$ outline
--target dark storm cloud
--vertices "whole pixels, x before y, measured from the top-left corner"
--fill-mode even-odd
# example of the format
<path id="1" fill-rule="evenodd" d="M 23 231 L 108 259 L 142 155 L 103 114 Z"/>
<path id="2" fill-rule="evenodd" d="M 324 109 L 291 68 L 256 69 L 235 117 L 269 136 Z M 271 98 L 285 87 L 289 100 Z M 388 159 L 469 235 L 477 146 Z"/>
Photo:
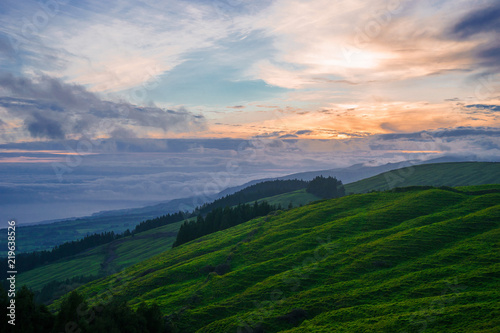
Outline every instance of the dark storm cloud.
<path id="1" fill-rule="evenodd" d="M 204 124 L 203 116 L 194 115 L 183 108 L 176 110 L 165 110 L 154 106 L 146 107 L 139 107 L 125 102 L 119 103 L 105 101 L 95 94 L 88 91 L 83 86 L 65 83 L 58 79 L 46 76 L 41 76 L 33 79 L 24 77 L 16 77 L 10 74 L 0 75 L 0 86 L 9 96 L 0 97 L 0 105 L 4 107 L 12 117 L 21 118 L 24 122 L 25 130 L 34 138 L 64 139 L 67 135 L 86 136 L 94 136 L 100 134 L 116 135 L 118 137 L 134 137 L 139 126 L 161 129 L 165 131 L 186 131 L 203 128 Z"/>

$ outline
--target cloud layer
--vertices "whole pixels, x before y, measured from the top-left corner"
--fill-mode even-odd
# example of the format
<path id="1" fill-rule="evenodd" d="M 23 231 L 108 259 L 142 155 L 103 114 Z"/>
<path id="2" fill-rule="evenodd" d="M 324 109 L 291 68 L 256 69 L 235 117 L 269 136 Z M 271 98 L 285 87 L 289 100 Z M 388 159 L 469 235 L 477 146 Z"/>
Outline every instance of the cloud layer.
<path id="1" fill-rule="evenodd" d="M 104 101 L 94 93 L 90 92 L 80 85 L 72 84 L 67 84 L 58 79 L 43 75 L 32 79 L 24 77 L 16 77 L 10 74 L 0 75 L 0 88 L 5 96 L 0 98 L 0 105 L 4 118 L 17 125 L 14 129 L 16 134 L 21 138 L 25 131 L 33 138 L 50 139 L 112 137 L 125 137 L 146 136 L 150 133 L 184 132 L 202 129 L 204 125 L 204 120 L 203 116 L 193 114 L 183 109 L 175 110 L 165 110 L 154 106 L 146 107 L 140 107 L 124 102 L 116 102 Z M 8 141 L 14 134 L 3 134 L 3 139 Z"/>
<path id="2" fill-rule="evenodd" d="M 314 140 L 271 137 L 248 140 L 222 139 L 174 139 L 170 140 L 140 139 L 109 139 L 100 141 L 82 151 L 82 140 L 67 140 L 43 142 L 13 143 L 0 145 L 0 210 L 3 214 L 0 218 L 7 219 L 16 215 L 26 217 L 29 212 L 31 222 L 55 217 L 54 212 L 63 212 L 67 217 L 79 214 L 89 214 L 98 210 L 139 206 L 181 197 L 199 195 L 207 197 L 228 187 L 242 184 L 255 179 L 281 176 L 298 172 L 345 167 L 355 164 L 379 165 L 387 163 L 405 163 L 418 159 L 427 160 L 431 159 L 500 161 L 500 130 L 492 128 L 476 128 L 465 127 L 442 130 L 378 135 L 338 140 Z"/>

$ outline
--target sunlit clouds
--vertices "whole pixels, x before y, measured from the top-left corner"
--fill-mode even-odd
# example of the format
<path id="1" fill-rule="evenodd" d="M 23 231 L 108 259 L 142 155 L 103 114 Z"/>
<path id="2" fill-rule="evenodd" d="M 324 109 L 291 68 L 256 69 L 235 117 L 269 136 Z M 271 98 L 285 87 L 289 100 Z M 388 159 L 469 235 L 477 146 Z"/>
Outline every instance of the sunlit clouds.
<path id="1" fill-rule="evenodd" d="M 433 1 L 383 0 L 368 1 L 286 0 L 262 1 L 194 1 L 115 1 L 108 3 L 93 1 L 78 3 L 56 2 L 57 6 L 45 7 L 34 1 L 19 2 L 7 1 L 0 28 L 0 56 L 3 81 L 0 89 L 1 141 L 6 142 L 94 137 L 103 138 L 246 138 L 259 137 L 344 140 L 372 135 L 470 127 L 498 127 L 499 120 L 495 106 L 500 104 L 498 16 L 498 2 L 486 0 Z M 34 87 L 38 84 L 35 97 L 12 86 L 13 81 Z M 47 83 L 60 86 L 61 95 L 48 88 Z M 492 106 L 479 109 L 469 105 Z"/>

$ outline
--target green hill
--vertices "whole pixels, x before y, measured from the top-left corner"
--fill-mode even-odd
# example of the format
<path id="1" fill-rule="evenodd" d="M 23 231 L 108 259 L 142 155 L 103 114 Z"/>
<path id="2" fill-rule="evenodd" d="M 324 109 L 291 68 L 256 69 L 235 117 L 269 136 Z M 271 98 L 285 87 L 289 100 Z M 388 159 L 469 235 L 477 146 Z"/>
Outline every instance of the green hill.
<path id="1" fill-rule="evenodd" d="M 115 273 L 127 267 L 170 249 L 176 238 L 177 232 L 184 221 L 182 221 L 139 233 L 135 235 L 122 238 L 70 257 L 59 260 L 33 269 L 25 272 L 21 272 L 17 276 L 17 280 L 20 286 L 25 285 L 35 291 L 41 291 L 43 287 L 50 283 L 55 281 L 62 282 L 76 278 L 87 277 L 87 281 L 92 278 L 93 279 Z M 61 285 L 58 289 L 63 289 L 67 288 L 71 289 L 75 287 L 75 283 L 68 282 Z M 53 291 L 57 295 L 64 290 Z"/>
<path id="2" fill-rule="evenodd" d="M 79 254 L 50 263 L 22 273 L 18 275 L 18 284 L 26 285 L 35 291 L 41 291 L 43 287 L 53 281 L 63 281 L 81 277 L 96 278 L 111 274 L 170 249 L 176 238 L 177 232 L 184 221 L 138 233 L 133 236 L 124 237 L 107 244 L 99 246 Z M 287 207 L 290 202 L 295 206 L 303 205 L 320 198 L 301 190 L 278 195 L 262 199 L 273 205 Z M 74 287 L 75 283 L 66 283 L 60 289 L 69 287 L 68 285 Z"/>
<path id="3" fill-rule="evenodd" d="M 491 184 L 496 184 L 500 183 L 500 163 L 496 162 L 455 162 L 453 163 L 441 163 L 417 165 L 382 173 L 378 175 L 355 182 L 344 185 L 347 193 L 367 193 L 371 191 L 383 191 L 397 187 L 418 186 L 426 185 L 429 186 L 448 186 L 452 187 L 459 186 Z"/>
<path id="4" fill-rule="evenodd" d="M 116 233 L 121 233 L 128 229 L 133 229 L 139 222 L 162 215 L 159 213 L 155 215 L 131 215 L 109 216 L 87 217 L 44 224 L 28 225 L 27 226 L 19 225 L 17 236 L 18 253 L 47 250 L 63 243 L 80 239 L 90 234 L 114 231 Z M 7 238 L 3 236 L 0 240 L 0 246 L 4 249 L 7 245 Z M 0 233 L 6 233 L 8 229 L 0 229 Z M 6 256 L 3 252 L 0 256 Z"/>
<path id="5" fill-rule="evenodd" d="M 215 208 L 235 205 L 260 200 L 265 197 L 276 197 L 278 201 L 286 199 L 288 193 L 302 189 L 307 186 L 307 182 L 298 180 L 271 180 L 252 185 L 208 203 L 204 203 L 208 198 L 201 199 L 191 198 L 178 199 L 162 204 L 141 208 L 104 212 L 97 214 L 93 216 L 42 224 L 24 226 L 20 224 L 18 233 L 17 246 L 18 253 L 47 250 L 63 243 L 78 240 L 90 234 L 108 232 L 122 233 L 128 229 L 133 230 L 136 225 L 143 221 L 167 214 L 193 210 L 195 203 L 202 204 L 198 212 L 204 214 Z M 290 197 L 286 205 L 291 201 L 297 205 L 309 202 L 310 195 L 295 195 Z M 0 247 L 7 248 L 7 237 L 1 237 L 0 242 Z M 0 229 L 0 233 L 7 233 L 7 228 Z M 0 253 L 0 257 L 7 255 Z"/>
<path id="6" fill-rule="evenodd" d="M 399 191 L 354 195 L 321 202 L 256 219 L 226 230 L 205 236 L 134 265 L 117 274 L 90 283 L 78 289 L 92 304 L 105 303 L 111 299 L 128 301 L 131 306 L 137 307 L 141 301 L 158 304 L 174 332 L 423 332 L 494 332 L 500 325 L 499 283 L 500 255 L 500 186 L 489 186 L 490 194 L 459 193 L 442 189 L 410 189 Z M 57 310 L 60 299 L 50 306 Z M 481 187 L 466 190 L 481 191 Z"/>
<path id="7" fill-rule="evenodd" d="M 52 281 L 63 281 L 84 276 L 91 276 L 96 277 L 110 274 L 169 249 L 175 239 L 175 235 L 182 223 L 176 223 L 170 226 L 154 229 L 144 233 L 140 233 L 133 237 L 126 237 L 77 255 L 24 272 L 18 276 L 21 282 L 36 290 L 40 290 L 43 286 Z M 423 165 L 397 170 L 345 186 L 351 193 L 353 188 L 357 188 L 361 192 L 365 192 L 367 188 L 380 188 L 388 184 L 387 179 L 398 179 L 403 175 L 409 176 L 397 185 L 433 184 L 438 185 L 444 184 L 463 183 L 471 184 L 491 181 L 498 178 L 499 163 L 443 163 Z M 284 209 L 291 203 L 295 207 L 321 199 L 302 189 L 296 191 L 263 198 L 272 205 L 281 205 Z M 257 189 L 259 193 L 266 193 L 265 189 L 274 183 L 268 182 L 261 185 L 255 185 L 247 190 L 242 190 L 234 195 L 228 196 L 216 202 L 220 204 L 229 203 L 239 196 L 250 194 L 254 196 Z M 457 181 L 446 181 L 449 175 L 457 177 Z M 458 177 L 459 172 L 463 177 Z M 74 221 L 80 223 L 84 221 Z M 289 183 L 294 186 L 298 185 Z"/>

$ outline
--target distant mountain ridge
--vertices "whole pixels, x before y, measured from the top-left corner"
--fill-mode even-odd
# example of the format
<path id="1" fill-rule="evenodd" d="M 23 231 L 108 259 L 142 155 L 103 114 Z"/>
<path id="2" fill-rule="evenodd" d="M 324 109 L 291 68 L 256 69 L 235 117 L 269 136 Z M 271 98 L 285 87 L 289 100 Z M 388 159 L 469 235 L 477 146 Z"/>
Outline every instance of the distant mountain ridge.
<path id="1" fill-rule="evenodd" d="M 480 159 L 475 156 L 461 156 L 457 157 L 453 156 L 446 156 L 438 158 L 423 161 L 421 160 L 409 160 L 395 163 L 391 163 L 375 166 L 367 166 L 363 164 L 355 164 L 349 167 L 314 171 L 297 173 L 281 177 L 273 178 L 260 179 L 248 182 L 242 185 L 229 188 L 219 193 L 219 195 L 225 195 L 233 193 L 241 189 L 259 182 L 276 179 L 283 180 L 292 179 L 311 180 L 318 176 L 329 177 L 327 176 L 335 177 L 343 182 L 344 185 L 377 175 L 385 172 L 415 165 L 427 164 L 465 162 L 471 162 L 475 161 L 484 162 L 500 162 L 500 158 L 493 158 L 487 161 Z"/>

